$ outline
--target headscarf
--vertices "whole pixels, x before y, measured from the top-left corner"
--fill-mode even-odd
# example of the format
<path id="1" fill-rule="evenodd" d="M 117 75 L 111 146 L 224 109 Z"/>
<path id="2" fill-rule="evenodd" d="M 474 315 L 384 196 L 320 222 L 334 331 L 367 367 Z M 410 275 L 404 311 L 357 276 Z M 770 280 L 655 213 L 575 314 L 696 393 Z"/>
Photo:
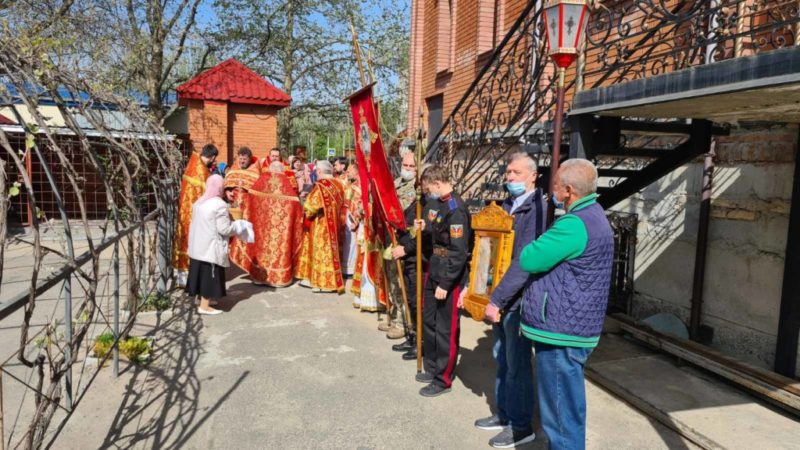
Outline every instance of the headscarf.
<path id="1" fill-rule="evenodd" d="M 206 186 L 204 194 L 197 200 L 196 204 L 201 204 L 207 200 L 211 199 L 216 197 L 223 198 L 224 190 L 224 179 L 219 175 L 214 174 L 207 178 L 206 182 Z"/>

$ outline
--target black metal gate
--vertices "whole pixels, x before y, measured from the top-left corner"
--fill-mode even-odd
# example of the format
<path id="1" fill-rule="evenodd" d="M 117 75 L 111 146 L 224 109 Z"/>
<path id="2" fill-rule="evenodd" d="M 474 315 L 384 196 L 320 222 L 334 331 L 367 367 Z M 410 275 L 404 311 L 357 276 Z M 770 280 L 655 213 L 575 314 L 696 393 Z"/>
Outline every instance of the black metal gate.
<path id="1" fill-rule="evenodd" d="M 614 258 L 608 308 L 607 313 L 621 313 L 630 314 L 634 289 L 634 266 L 636 249 L 638 218 L 638 214 L 609 211 L 607 216 L 614 232 Z"/>

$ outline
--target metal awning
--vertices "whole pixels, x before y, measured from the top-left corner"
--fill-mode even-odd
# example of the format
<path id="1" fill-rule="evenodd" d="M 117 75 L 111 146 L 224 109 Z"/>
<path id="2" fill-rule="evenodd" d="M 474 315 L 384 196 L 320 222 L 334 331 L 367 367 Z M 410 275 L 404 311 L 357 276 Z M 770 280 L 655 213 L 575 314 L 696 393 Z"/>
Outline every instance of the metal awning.
<path id="1" fill-rule="evenodd" d="M 653 77 L 634 80 L 606 87 L 591 89 L 577 93 L 569 115 L 588 114 L 629 117 L 654 118 L 683 118 L 706 119 L 719 123 L 743 121 L 767 121 L 793 123 L 800 122 L 800 45 L 746 57 L 742 57 L 690 68 Z"/>

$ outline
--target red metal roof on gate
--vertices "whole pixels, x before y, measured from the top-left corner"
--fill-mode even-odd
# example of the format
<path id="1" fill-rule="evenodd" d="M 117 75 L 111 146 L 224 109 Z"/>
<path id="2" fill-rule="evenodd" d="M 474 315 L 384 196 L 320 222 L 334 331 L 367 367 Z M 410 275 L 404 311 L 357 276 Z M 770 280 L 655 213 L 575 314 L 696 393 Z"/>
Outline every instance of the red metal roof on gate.
<path id="1" fill-rule="evenodd" d="M 291 97 L 235 59 L 229 59 L 204 72 L 176 88 L 180 104 L 185 105 L 188 100 L 202 100 L 223 101 L 233 103 L 266 105 L 282 107 L 290 106 Z"/>

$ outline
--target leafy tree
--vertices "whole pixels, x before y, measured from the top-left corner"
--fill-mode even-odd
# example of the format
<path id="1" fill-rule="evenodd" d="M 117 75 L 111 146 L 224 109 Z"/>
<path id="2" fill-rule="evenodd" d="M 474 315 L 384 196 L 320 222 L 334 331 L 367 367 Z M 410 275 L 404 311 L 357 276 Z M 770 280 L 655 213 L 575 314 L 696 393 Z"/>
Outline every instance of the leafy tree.
<path id="1" fill-rule="evenodd" d="M 365 58 L 370 53 L 382 103 L 383 125 L 387 145 L 404 117 L 408 66 L 409 0 L 80 0 L 19 0 L 0 10 L 0 30 L 11 33 L 28 44 L 32 55 L 44 52 L 58 65 L 78 74 L 95 86 L 109 91 L 145 93 L 152 113 L 159 119 L 165 116 L 167 96 L 177 85 L 222 60 L 235 57 L 291 95 L 294 104 L 281 112 L 279 134 L 282 145 L 305 144 L 304 127 L 313 122 L 314 134 L 333 137 L 349 124 L 350 116 L 343 99 L 362 84 L 353 52 L 349 23 L 353 23 L 358 32 Z"/>
<path id="2" fill-rule="evenodd" d="M 197 17 L 204 0 L 85 0 L 78 2 L 71 0 L 20 0 L 0 14 L 2 25 L 28 42 L 33 54 L 43 51 L 60 66 L 68 68 L 96 85 L 122 92 L 142 92 L 146 94 L 149 108 L 157 119 L 162 119 L 166 111 L 165 102 L 167 94 L 174 86 L 176 72 L 191 63 L 190 57 L 198 61 L 201 69 L 211 52 L 211 48 L 198 38 Z M 204 46 L 206 50 L 199 56 L 196 51 L 186 52 Z"/>
<path id="3" fill-rule="evenodd" d="M 297 124 L 307 126 L 311 122 L 295 120 L 312 115 L 316 126 L 328 122 L 326 133 L 333 135 L 349 120 L 349 113 L 342 100 L 350 93 L 361 86 L 359 71 L 353 51 L 349 24 L 352 22 L 360 34 L 362 49 L 372 54 L 375 76 L 380 82 L 384 99 L 405 99 L 408 61 L 408 0 L 215 0 L 218 17 L 225 17 L 215 34 L 215 45 L 220 53 L 233 56 L 270 80 L 293 97 L 293 106 L 282 111 L 279 134 L 281 143 L 286 146 L 295 143 L 307 144 L 307 139 Z M 385 103 L 393 108 L 404 106 L 395 101 Z M 394 117 L 399 114 L 385 114 L 385 117 Z M 389 126 L 393 132 L 396 125 Z"/>
<path id="4" fill-rule="evenodd" d="M 128 74 L 131 78 L 132 84 L 141 86 L 147 94 L 149 107 L 159 120 L 165 115 L 164 101 L 174 69 L 184 55 L 188 38 L 195 27 L 197 16 L 202 0 L 105 0 L 94 0 L 104 2 L 110 18 L 122 27 L 125 32 L 119 35 L 121 50 L 120 57 L 127 67 Z"/>

